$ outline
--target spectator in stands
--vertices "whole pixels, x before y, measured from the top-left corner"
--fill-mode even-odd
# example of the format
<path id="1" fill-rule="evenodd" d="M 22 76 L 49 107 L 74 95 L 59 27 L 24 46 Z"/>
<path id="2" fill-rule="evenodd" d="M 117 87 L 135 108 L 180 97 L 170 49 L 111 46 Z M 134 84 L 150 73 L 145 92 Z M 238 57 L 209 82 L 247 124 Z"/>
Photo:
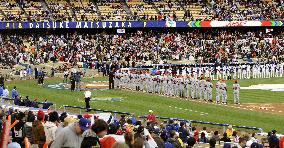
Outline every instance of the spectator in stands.
<path id="1" fill-rule="evenodd" d="M 24 131 L 23 133 L 25 121 L 24 120 L 25 114 L 23 112 L 19 112 L 17 115 L 15 123 L 16 122 L 17 124 L 11 129 L 12 133 L 12 136 L 13 140 L 11 141 L 16 142 L 21 145 L 22 145 L 24 140 Z"/>
<path id="2" fill-rule="evenodd" d="M 156 117 L 153 111 L 151 110 L 149 110 L 149 113 L 147 117 L 147 122 L 155 122 L 156 121 Z"/>
<path id="3" fill-rule="evenodd" d="M 144 140 L 141 138 L 137 138 L 134 140 L 133 147 L 134 148 L 141 148 L 146 147 L 144 144 Z"/>
<path id="4" fill-rule="evenodd" d="M 197 127 L 192 127 L 192 133 L 194 134 L 192 134 L 196 141 L 199 141 L 199 131 L 195 128 Z"/>
<path id="5" fill-rule="evenodd" d="M 133 132 L 134 126 L 132 123 L 132 120 L 131 119 L 127 119 L 127 122 L 124 126 L 125 130 L 128 132 Z"/>
<path id="6" fill-rule="evenodd" d="M 90 148 L 93 146 L 99 146 L 100 143 L 101 147 L 106 147 L 106 148 L 110 147 L 116 142 L 114 138 L 112 137 L 108 137 L 99 141 L 99 138 L 103 138 L 107 133 L 108 129 L 108 125 L 105 121 L 101 119 L 97 119 L 93 125 L 92 125 L 91 129 L 89 129 L 83 133 L 83 136 L 84 138 L 81 145 L 81 148 Z"/>
<path id="7" fill-rule="evenodd" d="M 200 132 L 201 134 L 203 132 L 204 133 L 206 138 L 207 138 L 208 140 L 209 136 L 206 130 L 206 126 L 205 128 L 204 126 Z"/>
<path id="8" fill-rule="evenodd" d="M 32 132 L 32 125 L 35 120 L 35 116 L 32 111 L 29 111 L 28 113 L 26 122 L 24 126 L 24 132 L 23 130 L 24 136 L 25 137 L 27 137 L 30 143 L 33 144 L 34 144 L 34 142 Z"/>
<path id="9" fill-rule="evenodd" d="M 44 121 L 45 115 L 43 111 L 41 110 L 39 110 L 37 116 L 37 120 L 33 122 L 32 127 L 32 135 L 34 142 L 34 144 L 37 144 L 39 148 L 42 148 L 46 141 L 46 138 L 44 128 Z"/>
<path id="10" fill-rule="evenodd" d="M 77 147 L 77 148 L 81 147 L 81 144 L 83 140 L 82 133 L 83 135 L 83 132 L 89 129 L 91 122 L 88 120 L 84 118 L 82 118 L 77 122 L 73 123 L 62 129 L 61 131 L 55 139 L 51 146 L 51 148 L 71 147 Z"/>
<path id="11" fill-rule="evenodd" d="M 171 132 L 170 130 L 170 135 L 169 142 L 176 148 L 182 148 L 181 144 L 178 140 L 178 136 L 176 132 L 177 131 L 172 130 Z"/>
<path id="12" fill-rule="evenodd" d="M 211 138 L 209 142 L 210 148 L 215 148 L 216 143 L 215 139 L 213 139 Z"/>
<path id="13" fill-rule="evenodd" d="M 228 137 L 231 137 L 234 131 L 233 127 L 231 126 L 233 125 L 229 125 L 227 130 L 226 131 Z"/>
<path id="14" fill-rule="evenodd" d="M 206 137 L 204 132 L 201 132 L 201 136 L 200 137 L 199 142 L 204 143 L 208 143 L 208 139 Z"/>
<path id="15" fill-rule="evenodd" d="M 190 134 L 189 135 L 189 131 L 186 127 L 186 123 L 184 122 L 180 122 L 180 127 L 178 131 L 181 139 L 183 142 L 187 142 L 187 140 Z"/>
<path id="16" fill-rule="evenodd" d="M 212 139 L 213 139 L 217 142 L 219 143 L 220 141 L 220 139 L 218 131 L 215 131 L 211 138 Z"/>
<path id="17" fill-rule="evenodd" d="M 129 133 L 126 133 L 124 134 L 125 142 L 128 146 L 129 148 L 133 148 L 134 141 L 134 137 L 133 133 L 127 132 Z"/>
<path id="18" fill-rule="evenodd" d="M 48 121 L 44 124 L 44 129 L 46 136 L 46 140 L 48 143 L 52 143 L 55 139 L 55 135 L 57 128 L 57 127 L 59 123 L 59 116 L 57 112 L 55 111 L 51 112 L 50 112 L 48 117 Z"/>
<path id="19" fill-rule="evenodd" d="M 224 133 L 222 138 L 219 140 L 222 141 L 227 142 L 231 142 L 230 138 L 227 136 L 227 133 Z"/>
<path id="20" fill-rule="evenodd" d="M 16 86 L 15 85 L 12 91 L 12 98 L 14 99 L 20 95 L 18 94 Z"/>
<path id="21" fill-rule="evenodd" d="M 61 114 L 60 118 L 61 122 L 56 131 L 55 136 L 56 138 L 58 135 L 63 129 L 64 128 L 73 123 L 77 121 L 72 117 L 68 116 L 67 116 L 66 112 L 65 112 Z M 62 115 L 63 114 L 65 115 Z"/>
<path id="22" fill-rule="evenodd" d="M 279 140 L 277 136 L 276 135 L 277 131 L 276 130 L 272 130 L 271 135 L 268 140 L 269 142 L 269 147 L 272 148 L 279 148 Z"/>
<path id="23" fill-rule="evenodd" d="M 164 142 L 163 141 L 160 136 L 159 137 L 160 132 L 158 128 L 154 129 L 156 128 L 153 128 L 149 130 L 150 133 L 152 138 L 153 138 L 159 148 L 165 148 Z"/>
<path id="24" fill-rule="evenodd" d="M 191 137 L 189 137 L 187 141 L 187 148 L 191 148 L 195 145 L 196 141 L 195 138 Z"/>
<path id="25" fill-rule="evenodd" d="M 124 143 L 125 141 L 123 135 L 118 135 L 116 134 L 118 130 L 118 126 L 113 123 L 111 123 L 110 125 L 109 123 L 108 135 L 106 136 L 110 136 L 114 138 L 116 142 L 119 142 Z"/>
<path id="26" fill-rule="evenodd" d="M 144 135 L 144 126 L 139 126 L 137 129 L 136 134 L 135 132 L 134 137 L 135 139 L 139 137 L 142 138 Z"/>
<path id="27" fill-rule="evenodd" d="M 122 114 L 120 119 L 119 122 L 120 126 L 123 127 L 124 126 L 126 122 L 126 118 L 124 117 L 127 115 Z"/>
<path id="28" fill-rule="evenodd" d="M 3 95 L 2 94 L 3 98 L 9 98 L 9 92 L 8 87 L 5 88 L 4 86 Z"/>
<path id="29" fill-rule="evenodd" d="M 233 142 L 238 143 L 239 143 L 239 136 L 238 136 L 236 131 L 234 131 L 232 135 L 233 141 Z"/>

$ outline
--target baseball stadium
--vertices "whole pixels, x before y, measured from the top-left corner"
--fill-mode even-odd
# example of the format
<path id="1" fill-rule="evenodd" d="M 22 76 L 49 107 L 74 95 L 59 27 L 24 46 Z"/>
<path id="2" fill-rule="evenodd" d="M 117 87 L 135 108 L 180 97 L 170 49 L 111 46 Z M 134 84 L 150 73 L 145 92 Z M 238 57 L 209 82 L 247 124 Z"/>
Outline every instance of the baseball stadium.
<path id="1" fill-rule="evenodd" d="M 112 0 L 0 0 L 0 148 L 91 148 L 95 147 L 106 148 L 239 148 L 284 148 L 284 4 L 284 0 Z"/>

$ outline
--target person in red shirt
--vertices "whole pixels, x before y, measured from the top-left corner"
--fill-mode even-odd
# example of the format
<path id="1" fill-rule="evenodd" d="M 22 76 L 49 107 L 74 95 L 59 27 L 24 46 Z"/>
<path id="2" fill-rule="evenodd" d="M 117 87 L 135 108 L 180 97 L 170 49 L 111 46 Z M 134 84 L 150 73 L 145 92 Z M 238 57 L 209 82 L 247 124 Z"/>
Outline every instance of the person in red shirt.
<path id="1" fill-rule="evenodd" d="M 150 111 L 149 109 L 149 113 L 147 117 L 147 121 L 150 122 L 155 122 L 156 121 L 156 117 L 151 109 Z"/>

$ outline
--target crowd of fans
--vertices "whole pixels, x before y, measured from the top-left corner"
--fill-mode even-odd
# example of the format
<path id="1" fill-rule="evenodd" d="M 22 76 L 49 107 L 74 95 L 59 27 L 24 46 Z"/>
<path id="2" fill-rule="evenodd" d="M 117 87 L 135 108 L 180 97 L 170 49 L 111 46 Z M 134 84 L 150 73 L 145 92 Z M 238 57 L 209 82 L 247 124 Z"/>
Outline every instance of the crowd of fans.
<path id="1" fill-rule="evenodd" d="M 49 20 L 50 22 L 51 18 L 49 16 L 49 11 L 45 10 L 44 10 L 43 6 L 40 2 L 36 2 L 36 3 L 32 1 L 23 1 L 23 3 L 20 3 L 20 4 L 24 10 L 25 10 L 29 17 L 29 21 L 34 21 Z"/>
<path id="2" fill-rule="evenodd" d="M 231 147 L 238 148 L 248 147 L 255 148 L 260 148 L 268 145 L 272 148 L 278 148 L 283 138 L 279 139 L 276 135 L 277 131 L 273 129 L 267 136 L 259 137 L 254 133 L 250 134 L 246 133 L 241 135 L 230 125 L 222 135 L 218 130 L 214 132 L 203 127 L 201 131 L 186 122 L 181 122 L 170 119 L 162 122 L 157 120 L 154 113 L 150 110 L 146 120 L 140 120 L 133 116 L 122 115 L 118 118 L 111 115 L 107 121 L 100 119 L 100 117 L 87 114 L 75 116 L 64 112 L 60 114 L 56 111 L 48 110 L 48 113 L 44 113 L 43 110 L 34 111 L 23 111 L 18 109 L 14 110 L 12 108 L 8 109 L 5 108 L 0 110 L 0 134 L 3 130 L 2 127 L 8 115 L 11 115 L 11 122 L 15 123 L 11 130 L 11 140 L 9 145 L 18 146 L 12 148 L 17 148 L 25 145 L 25 139 L 26 137 L 32 146 L 37 146 L 41 148 L 47 145 L 52 148 L 69 147 L 73 147 L 90 148 L 94 146 L 99 146 L 103 148 L 119 148 L 122 146 L 126 148 L 140 148 L 144 147 L 149 148 L 183 148 L 185 147 L 190 148 L 196 145 L 208 145 L 213 148 L 218 145 L 227 148 Z"/>
<path id="3" fill-rule="evenodd" d="M 1 11 L 2 11 L 4 15 L 5 16 L 1 18 L 3 22 L 4 21 L 19 21 L 23 20 L 24 16 L 25 18 L 24 12 L 20 10 L 19 4 L 14 2 L 15 3 L 10 3 L 4 0 L 1 0 L 0 3 Z"/>
<path id="4" fill-rule="evenodd" d="M 275 31 L 271 33 L 265 33 L 265 30 L 220 30 L 209 29 L 205 30 L 196 30 L 184 31 L 172 30 L 162 31 L 154 30 L 132 31 L 122 35 L 114 33 L 99 33 L 95 34 L 79 33 L 71 33 L 53 34 L 47 33 L 41 34 L 37 33 L 27 34 L 3 34 L 0 37 L 0 63 L 13 66 L 20 63 L 31 63 L 35 64 L 61 61 L 68 62 L 74 65 L 78 62 L 83 62 L 88 67 L 93 67 L 96 61 L 113 61 L 120 64 L 123 67 L 134 65 L 137 63 L 144 63 L 148 61 L 155 63 L 163 63 L 174 60 L 188 60 L 203 63 L 221 63 L 236 62 L 241 59 L 248 61 L 254 58 L 261 62 L 266 60 L 283 61 L 284 34 L 280 31 Z"/>
<path id="5" fill-rule="evenodd" d="M 249 1 L 245 0 L 228 1 L 220 0 L 211 0 L 210 2 L 203 0 L 197 1 L 175 0 L 168 0 L 164 1 L 158 0 L 136 0 L 134 1 L 130 0 L 126 1 L 108 0 L 102 0 L 95 3 L 90 1 L 89 6 L 72 5 L 72 1 L 67 2 L 65 1 L 58 1 L 56 2 L 48 0 L 44 2 L 37 2 L 41 5 L 37 5 L 32 1 L 28 1 L 20 0 L 14 3 L 9 3 L 2 0 L 0 6 L 6 17 L 0 18 L 4 21 L 22 21 L 28 18 L 31 21 L 50 20 L 61 21 L 76 21 L 111 20 L 181 20 L 179 21 L 188 20 L 214 20 L 225 21 L 240 20 L 271 20 L 275 19 L 280 20 L 284 18 L 284 4 L 283 0 L 272 0 L 268 1 L 262 0 L 253 0 Z M 29 8 L 38 10 L 38 13 L 30 13 Z M 46 5 L 48 10 L 44 10 L 43 5 Z M 80 4 L 84 3 L 80 0 L 76 0 Z M 97 6 L 110 6 L 108 7 L 99 7 L 97 10 Z M 105 13 L 106 10 L 111 10 L 107 13 Z M 129 7 L 129 13 L 127 10 Z"/>
<path id="6" fill-rule="evenodd" d="M 226 21 L 239 20 L 241 21 L 246 20 L 261 20 L 282 19 L 284 18 L 283 7 L 284 4 L 282 0 L 272 0 L 271 2 L 267 1 L 257 0 L 248 1 L 244 0 L 239 0 L 234 2 L 232 1 L 213 1 L 215 0 L 211 1 L 211 5 L 206 5 L 202 8 L 202 12 L 201 13 L 209 15 L 212 14 L 214 15 L 213 20 L 228 20 Z"/>

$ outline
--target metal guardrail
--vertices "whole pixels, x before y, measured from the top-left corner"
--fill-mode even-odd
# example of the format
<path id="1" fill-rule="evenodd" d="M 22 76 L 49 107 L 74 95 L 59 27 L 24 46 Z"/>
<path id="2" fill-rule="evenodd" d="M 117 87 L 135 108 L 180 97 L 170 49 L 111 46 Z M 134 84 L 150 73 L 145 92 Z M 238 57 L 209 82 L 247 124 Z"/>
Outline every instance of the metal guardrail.
<path id="1" fill-rule="evenodd" d="M 110 110 L 97 109 L 91 108 L 87 108 L 78 106 L 75 106 L 63 105 L 64 111 L 65 113 L 66 109 L 70 108 L 79 109 L 80 110 L 80 114 L 82 114 L 82 110 L 87 110 L 88 109 L 89 111 L 104 112 L 112 113 L 116 114 L 131 115 L 131 113 L 127 112 L 114 111 Z"/>
<path id="2" fill-rule="evenodd" d="M 193 123 L 205 124 L 210 125 L 219 126 L 225 128 L 232 124 L 228 124 L 220 123 L 209 122 L 194 120 L 190 120 L 177 118 L 173 118 L 160 116 L 156 116 L 156 118 L 163 120 L 171 120 L 184 122 L 192 124 Z M 89 110 L 101 112 L 106 112 L 110 113 L 119 114 L 131 115 L 130 113 L 126 112 L 115 111 L 99 109 L 93 109 L 91 108 L 87 110 Z M 264 129 L 256 127 L 244 126 L 232 125 L 232 127 L 237 128 L 251 130 L 256 130 L 261 132 L 262 134 L 263 130 Z M 82 110 L 86 110 L 88 109 L 84 107 L 74 106 L 64 105 L 64 110 L 65 112 L 67 108 L 73 108 L 78 109 L 80 110 L 80 114 L 82 114 Z M 145 115 L 143 116 L 139 116 L 139 118 L 147 118 L 147 116 Z"/>

